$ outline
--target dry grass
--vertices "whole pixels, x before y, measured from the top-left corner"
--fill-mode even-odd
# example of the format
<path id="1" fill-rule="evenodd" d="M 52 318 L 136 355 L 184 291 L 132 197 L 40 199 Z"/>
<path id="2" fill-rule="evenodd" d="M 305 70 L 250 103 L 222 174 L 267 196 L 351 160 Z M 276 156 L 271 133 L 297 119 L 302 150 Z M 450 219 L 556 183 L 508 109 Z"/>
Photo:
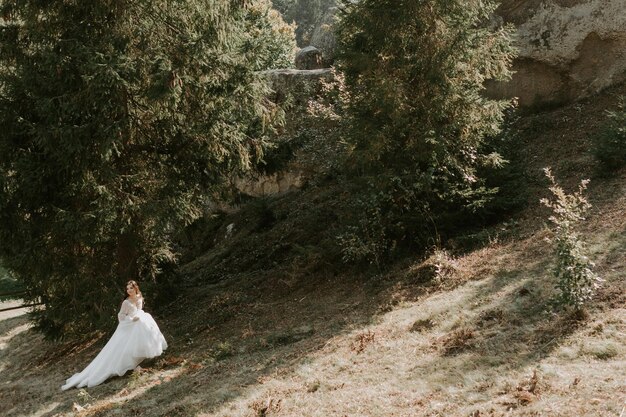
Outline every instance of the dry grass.
<path id="1" fill-rule="evenodd" d="M 545 185 L 538 183 L 535 202 L 520 217 L 518 234 L 464 254 L 433 253 L 432 257 L 406 261 L 375 277 L 340 274 L 318 262 L 317 251 L 285 265 L 264 259 L 264 270 L 229 270 L 223 261 L 234 248 L 221 245 L 202 259 L 215 266 L 210 272 L 200 258 L 183 270 L 194 277 L 182 298 L 154 314 L 171 346 L 163 357 L 144 364 L 143 369 L 87 390 L 59 391 L 64 379 L 84 367 L 106 340 L 106 336 L 80 344 L 51 344 L 31 330 L 24 315 L 0 319 L 0 416 L 286 416 L 621 416 L 626 401 L 626 256 L 626 172 L 611 180 L 592 180 L 589 192 L 594 211 L 582 231 L 605 284 L 583 315 L 551 309 L 550 298 L 555 292 L 550 272 L 551 254 L 542 222 L 545 214 L 537 202 Z M 538 170 L 548 162 L 558 161 L 555 172 L 573 184 L 593 167 L 576 141 L 589 124 L 612 102 L 610 96 L 595 100 L 555 112 L 520 121 L 531 133 L 523 138 L 529 157 L 529 168 Z"/>
<path id="2" fill-rule="evenodd" d="M 459 353 L 471 348 L 474 346 L 475 338 L 474 331 L 466 327 L 455 330 L 445 336 L 439 341 L 443 352 L 446 355 L 451 355 Z"/>
<path id="3" fill-rule="evenodd" d="M 357 354 L 359 354 L 363 352 L 367 346 L 375 342 L 375 333 L 369 330 L 363 333 L 359 333 L 353 341 L 350 346 L 351 350 Z"/>

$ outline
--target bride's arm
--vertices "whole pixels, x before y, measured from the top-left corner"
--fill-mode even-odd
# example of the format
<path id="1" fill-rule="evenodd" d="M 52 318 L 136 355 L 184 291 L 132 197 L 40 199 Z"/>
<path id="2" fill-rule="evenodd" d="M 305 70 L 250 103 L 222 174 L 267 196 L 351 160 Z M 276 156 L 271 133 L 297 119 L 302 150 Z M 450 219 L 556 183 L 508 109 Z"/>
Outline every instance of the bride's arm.
<path id="1" fill-rule="evenodd" d="M 121 306 L 120 310 L 118 314 L 118 320 L 121 324 L 121 322 L 126 320 L 128 316 L 129 312 L 129 307 L 126 300 L 124 300 Z"/>
<path id="2" fill-rule="evenodd" d="M 124 300 L 124 301 L 121 306 L 120 311 L 118 314 L 118 322 L 134 320 L 132 321 L 134 321 L 138 319 L 137 315 L 132 314 L 132 309 L 128 300 Z"/>

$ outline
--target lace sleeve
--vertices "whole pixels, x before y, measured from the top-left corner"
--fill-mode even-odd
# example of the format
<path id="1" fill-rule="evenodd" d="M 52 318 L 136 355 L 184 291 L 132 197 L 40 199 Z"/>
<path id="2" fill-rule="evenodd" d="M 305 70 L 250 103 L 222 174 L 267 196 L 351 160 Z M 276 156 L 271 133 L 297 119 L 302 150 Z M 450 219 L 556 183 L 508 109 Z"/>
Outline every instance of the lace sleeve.
<path id="1" fill-rule="evenodd" d="M 139 298 L 138 302 L 139 310 L 143 310 L 144 302 L 144 300 L 142 296 L 141 298 Z"/>
<path id="2" fill-rule="evenodd" d="M 132 319 L 131 314 L 131 307 L 128 300 L 124 300 L 121 306 L 120 310 L 118 314 L 118 321 L 120 322 Z"/>

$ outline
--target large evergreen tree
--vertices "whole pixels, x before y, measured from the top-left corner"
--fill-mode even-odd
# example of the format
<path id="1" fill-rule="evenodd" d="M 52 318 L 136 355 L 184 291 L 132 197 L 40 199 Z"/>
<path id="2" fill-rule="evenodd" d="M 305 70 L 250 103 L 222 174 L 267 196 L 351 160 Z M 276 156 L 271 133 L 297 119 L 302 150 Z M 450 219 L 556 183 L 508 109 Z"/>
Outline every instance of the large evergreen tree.
<path id="1" fill-rule="evenodd" d="M 246 48 L 254 58 L 254 70 L 264 70 L 270 68 L 290 68 L 294 66 L 296 52 L 297 48 L 295 36 L 295 24 L 287 24 L 283 19 L 281 13 L 273 8 L 270 0 L 254 0 L 248 9 L 247 16 L 248 25 L 246 29 L 249 41 Z"/>
<path id="2" fill-rule="evenodd" d="M 347 139 L 351 149 L 348 161 L 352 176 L 363 180 L 369 190 L 360 200 L 365 209 L 357 211 L 357 217 L 365 215 L 373 222 L 383 222 L 382 227 L 358 220 L 358 224 L 344 241 L 365 248 L 362 252 L 369 256 L 372 251 L 385 251 L 402 241 L 426 241 L 434 222 L 437 227 L 447 224 L 450 216 L 479 205 L 493 190 L 485 189 L 480 173 L 482 167 L 499 163 L 500 159 L 489 147 L 489 139 L 498 133 L 508 102 L 491 100 L 483 96 L 484 82 L 490 79 L 503 79 L 509 76 L 509 66 L 513 55 L 509 28 L 491 26 L 490 19 L 496 7 L 495 1 L 463 0 L 344 0 L 338 30 L 340 68 L 345 76 L 348 124 Z M 372 250 L 366 248 L 373 235 L 379 242 L 370 242 Z"/>
<path id="3" fill-rule="evenodd" d="M 285 18 L 289 22 L 296 22 L 297 26 L 295 32 L 298 45 L 302 47 L 309 45 L 313 33 L 316 26 L 327 12 L 329 8 L 335 6 L 337 2 L 336 0 L 271 0 L 274 6 Z"/>
<path id="4" fill-rule="evenodd" d="M 256 71 L 272 65 L 272 56 L 284 56 L 272 45 L 267 48 L 247 30 L 263 17 L 249 18 L 249 2 L 186 0 L 102 0 L 74 1 L 0 0 L 0 254 L 3 261 L 26 285 L 29 301 L 42 300 L 46 307 L 33 313 L 37 326 L 53 337 L 110 326 L 110 319 L 116 312 L 126 280 L 154 278 L 162 264 L 175 260 L 170 241 L 171 232 L 197 218 L 207 197 L 221 192 L 226 177 L 246 168 L 261 156 L 277 109 L 267 101 L 267 87 Z"/>

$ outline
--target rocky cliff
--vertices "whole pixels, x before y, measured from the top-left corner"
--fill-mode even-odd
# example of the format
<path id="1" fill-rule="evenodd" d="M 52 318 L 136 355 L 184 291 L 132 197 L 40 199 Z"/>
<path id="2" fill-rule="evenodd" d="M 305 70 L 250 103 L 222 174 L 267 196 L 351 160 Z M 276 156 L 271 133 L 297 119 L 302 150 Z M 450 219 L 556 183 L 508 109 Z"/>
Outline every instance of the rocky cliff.
<path id="1" fill-rule="evenodd" d="M 502 97 L 518 97 L 521 106 L 536 106 L 565 103 L 594 93 L 626 79 L 626 0 L 504 0 L 497 13 L 506 21 L 515 24 L 517 28 L 516 43 L 519 50 L 519 56 L 514 65 L 515 74 L 509 83 L 493 83 L 488 86 L 491 94 Z"/>
<path id="2" fill-rule="evenodd" d="M 503 0 L 496 14 L 502 22 L 515 24 L 517 30 L 515 42 L 520 54 L 514 65 L 515 73 L 511 81 L 504 83 L 491 82 L 487 85 L 489 94 L 494 97 L 504 98 L 517 97 L 521 106 L 535 107 L 564 104 L 592 94 L 626 79 L 626 0 Z M 310 43 L 322 52 L 326 64 L 332 63 L 336 43 L 332 31 L 336 8 L 329 8 L 313 31 L 314 35 Z"/>

